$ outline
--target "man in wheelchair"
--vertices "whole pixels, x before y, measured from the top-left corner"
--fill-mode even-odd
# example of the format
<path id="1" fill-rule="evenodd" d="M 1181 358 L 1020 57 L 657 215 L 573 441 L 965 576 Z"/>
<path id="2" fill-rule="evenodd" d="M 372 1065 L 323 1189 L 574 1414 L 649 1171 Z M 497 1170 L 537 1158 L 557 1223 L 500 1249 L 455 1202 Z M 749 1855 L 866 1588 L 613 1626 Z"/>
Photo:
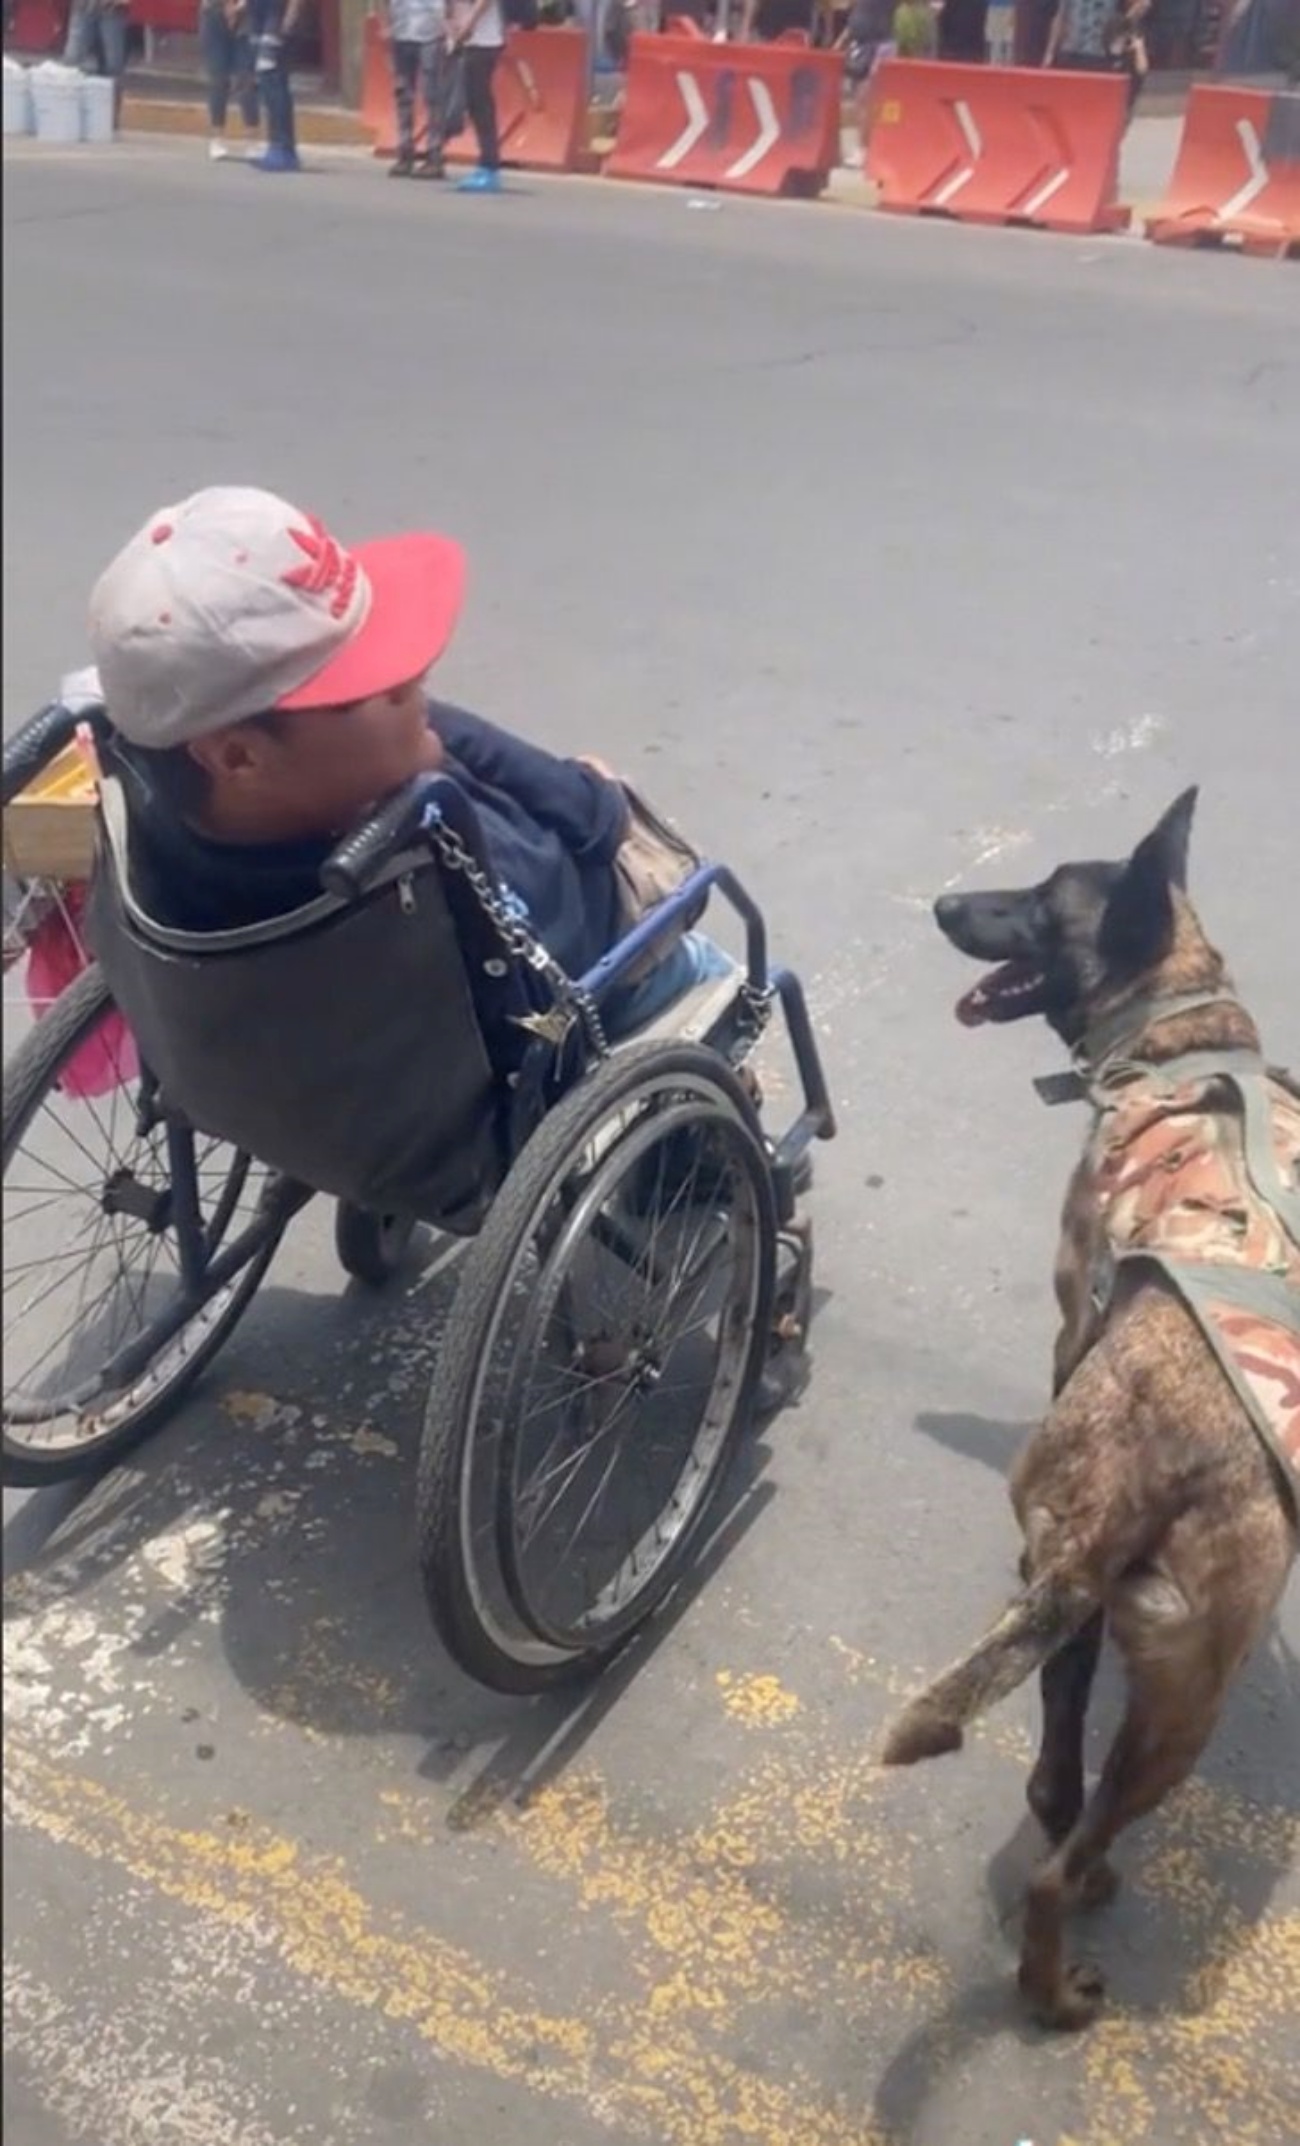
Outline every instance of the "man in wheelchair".
<path id="1" fill-rule="evenodd" d="M 314 520 L 261 491 L 220 488 L 154 515 L 98 582 L 90 625 L 100 673 L 39 712 L 5 749 L 7 800 L 80 734 L 103 755 L 86 925 L 95 959 L 31 1028 L 6 1071 L 5 1171 L 39 1172 L 49 1134 L 54 1190 L 26 1212 L 22 1272 L 36 1273 L 38 1236 L 74 1295 L 52 1364 L 46 1321 L 5 1381 L 5 1480 L 56 1481 L 121 1455 L 174 1407 L 249 1305 L 290 1221 L 316 1193 L 338 1201 L 335 1245 L 345 1271 L 374 1285 L 394 1273 L 417 1222 L 470 1241 L 438 1343 L 414 1493 L 421 1571 L 436 1626 L 461 1667 L 499 1691 L 530 1692 L 600 1665 L 669 1594 L 754 1415 L 800 1389 L 811 1294 L 811 1236 L 796 1209 L 812 1139 L 832 1137 L 834 1118 L 799 978 L 768 960 L 765 916 L 728 866 L 700 861 L 600 764 L 560 759 L 424 695 L 424 675 L 448 643 L 462 596 L 463 560 L 445 538 L 415 535 L 345 550 Z M 776 1136 L 761 1122 L 749 1058 L 775 1012 L 794 1060 L 794 1117 Z M 113 1104 L 68 1125 L 67 1071 L 108 1028 Z M 687 928 L 715 892 L 746 933 L 743 970 Z"/>
<path id="2" fill-rule="evenodd" d="M 227 931 L 289 913 L 318 895 L 321 866 L 338 841 L 387 795 L 421 772 L 450 773 L 472 801 L 500 887 L 553 957 L 574 977 L 588 971 L 627 929 L 614 864 L 629 827 L 622 785 L 597 763 L 558 757 L 425 693 L 425 677 L 451 640 L 461 603 L 466 569 L 460 547 L 438 534 L 410 534 L 343 548 L 317 519 L 254 487 L 212 487 L 152 516 L 109 565 L 91 596 L 91 635 L 130 808 L 133 867 L 143 898 L 160 922 L 185 932 Z M 612 1035 L 641 1026 L 694 984 L 731 966 L 710 940 L 692 932 L 666 948 L 662 960 L 613 999 L 605 1015 Z"/>

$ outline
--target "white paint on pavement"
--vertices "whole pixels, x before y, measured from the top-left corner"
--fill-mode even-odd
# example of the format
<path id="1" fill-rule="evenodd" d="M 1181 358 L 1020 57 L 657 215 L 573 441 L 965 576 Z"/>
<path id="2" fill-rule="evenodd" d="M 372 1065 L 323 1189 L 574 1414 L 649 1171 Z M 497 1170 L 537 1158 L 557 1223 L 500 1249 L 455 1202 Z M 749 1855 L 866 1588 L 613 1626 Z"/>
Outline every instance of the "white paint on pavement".
<path id="1" fill-rule="evenodd" d="M 39 2087 L 42 2108 L 76 2137 L 96 2140 L 96 2146 L 290 2146 L 290 2142 L 272 2133 L 251 2111 L 248 2087 L 217 2060 L 198 2055 L 188 2040 L 168 2043 L 141 2013 L 138 1991 L 132 1990 L 131 2010 L 112 2011 L 112 1992 L 106 1992 L 104 2009 L 91 2016 L 71 1996 L 55 1990 L 6 1957 L 4 1975 L 4 2037 L 7 2062 L 19 2061 Z"/>
<path id="2" fill-rule="evenodd" d="M 1101 757 L 1109 758 L 1150 749 L 1170 728 L 1168 719 L 1158 713 L 1145 712 L 1129 723 L 1094 735 L 1091 740 L 1092 750 Z"/>

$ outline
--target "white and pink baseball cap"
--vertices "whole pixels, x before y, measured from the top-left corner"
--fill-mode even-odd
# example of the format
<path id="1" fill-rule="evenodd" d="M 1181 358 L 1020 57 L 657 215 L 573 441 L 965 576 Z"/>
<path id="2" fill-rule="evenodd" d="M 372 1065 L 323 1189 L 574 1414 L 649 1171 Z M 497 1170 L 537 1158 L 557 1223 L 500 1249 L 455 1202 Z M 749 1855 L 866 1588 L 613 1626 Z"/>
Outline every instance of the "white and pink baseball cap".
<path id="1" fill-rule="evenodd" d="M 175 746 L 268 710 L 325 708 L 363 699 L 416 678 L 444 652 L 464 598 L 465 562 L 460 546 L 429 532 L 379 539 L 346 549 L 313 517 L 266 491 L 249 487 L 211 487 L 151 516 L 100 577 L 91 597 L 90 631 L 110 719 L 128 741 L 154 750 Z"/>

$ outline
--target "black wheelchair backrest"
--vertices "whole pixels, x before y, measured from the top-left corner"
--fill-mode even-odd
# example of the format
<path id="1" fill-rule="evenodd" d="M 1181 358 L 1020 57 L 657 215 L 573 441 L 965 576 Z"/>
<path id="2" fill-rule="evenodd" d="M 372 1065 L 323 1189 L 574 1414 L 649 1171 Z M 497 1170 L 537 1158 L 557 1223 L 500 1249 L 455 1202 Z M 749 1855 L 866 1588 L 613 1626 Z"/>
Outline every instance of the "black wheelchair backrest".
<path id="1" fill-rule="evenodd" d="M 462 1234 L 478 1229 L 504 1172 L 503 1097 L 481 1030 L 461 942 L 440 870 L 426 846 L 393 859 L 369 893 L 350 903 L 329 894 L 273 922 L 235 931 L 200 935 L 172 930 L 145 913 L 133 889 L 126 796 L 119 778 L 106 774 L 101 787 L 99 857 L 90 895 L 89 936 L 113 995 L 169 1108 L 200 1132 L 227 1140 L 297 1181 L 376 1212 L 406 1211 Z"/>

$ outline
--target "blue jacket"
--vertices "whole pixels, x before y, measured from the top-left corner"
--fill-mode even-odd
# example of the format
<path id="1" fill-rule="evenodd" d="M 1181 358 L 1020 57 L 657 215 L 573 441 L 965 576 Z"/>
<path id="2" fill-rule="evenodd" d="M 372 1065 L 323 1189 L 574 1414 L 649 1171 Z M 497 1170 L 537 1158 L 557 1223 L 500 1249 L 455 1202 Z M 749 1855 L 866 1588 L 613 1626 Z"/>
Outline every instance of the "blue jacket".
<path id="1" fill-rule="evenodd" d="M 447 769 L 470 799 L 480 822 L 489 863 L 506 893 L 513 897 L 548 950 L 571 974 L 582 974 L 618 937 L 618 900 L 612 864 L 626 828 L 626 805 L 620 788 L 594 771 L 538 748 L 464 710 L 431 701 L 428 718 L 447 749 Z M 129 780 L 133 865 L 144 902 L 161 923 L 197 932 L 240 927 L 286 913 L 320 894 L 319 870 L 333 844 L 329 838 L 265 845 L 223 844 L 195 831 L 164 802 L 150 781 L 147 755 L 119 746 L 118 754 Z"/>

